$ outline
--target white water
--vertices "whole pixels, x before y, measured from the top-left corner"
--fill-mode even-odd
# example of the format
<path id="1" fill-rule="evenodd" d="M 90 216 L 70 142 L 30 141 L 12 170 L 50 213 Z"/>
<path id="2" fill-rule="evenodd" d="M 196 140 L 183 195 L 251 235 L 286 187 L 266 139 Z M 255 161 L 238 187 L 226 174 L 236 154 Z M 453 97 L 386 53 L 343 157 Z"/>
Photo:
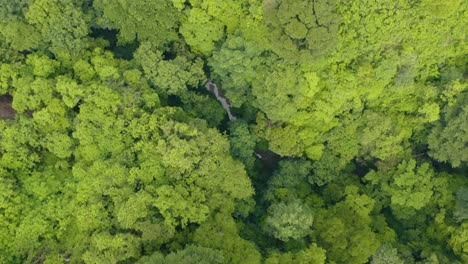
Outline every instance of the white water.
<path id="1" fill-rule="evenodd" d="M 218 101 L 222 104 L 222 106 L 226 111 L 228 115 L 229 120 L 232 121 L 237 119 L 231 112 L 230 105 L 227 100 L 224 96 L 220 94 L 219 89 L 216 84 L 211 81 L 213 80 L 209 80 L 206 84 L 205 86 L 207 90 L 213 93 Z"/>
<path id="2" fill-rule="evenodd" d="M 216 98 L 221 104 L 227 113 L 230 121 L 233 121 L 237 119 L 231 112 L 230 105 L 225 97 L 221 94 L 219 89 L 216 84 L 211 81 L 213 80 L 207 80 L 209 81 L 205 84 L 205 88 L 210 92 L 214 94 Z M 259 151 L 255 150 L 255 155 L 258 159 L 263 160 L 268 163 L 272 163 L 267 166 L 272 166 L 271 164 L 276 164 L 280 158 L 280 156 L 272 151 L 268 150 Z"/>

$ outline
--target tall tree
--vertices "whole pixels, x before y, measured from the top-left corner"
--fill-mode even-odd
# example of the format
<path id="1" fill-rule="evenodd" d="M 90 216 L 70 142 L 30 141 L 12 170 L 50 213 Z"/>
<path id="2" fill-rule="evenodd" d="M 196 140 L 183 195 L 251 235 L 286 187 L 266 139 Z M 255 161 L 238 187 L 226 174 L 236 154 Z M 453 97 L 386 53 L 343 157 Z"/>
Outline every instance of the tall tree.
<path id="1" fill-rule="evenodd" d="M 184 16 L 181 12 L 177 12 L 170 0 L 156 1 L 145 0 L 136 2 L 125 0 L 112 1 L 106 0 L 93 1 L 93 6 L 97 12 L 97 16 L 96 21 L 98 25 L 104 28 L 110 28 L 119 30 L 118 39 L 120 44 L 125 44 L 130 43 L 136 40 L 141 41 L 149 41 L 158 47 L 163 47 L 172 41 L 177 40 L 177 25 Z M 156 17 L 159 19 L 147 19 Z"/>

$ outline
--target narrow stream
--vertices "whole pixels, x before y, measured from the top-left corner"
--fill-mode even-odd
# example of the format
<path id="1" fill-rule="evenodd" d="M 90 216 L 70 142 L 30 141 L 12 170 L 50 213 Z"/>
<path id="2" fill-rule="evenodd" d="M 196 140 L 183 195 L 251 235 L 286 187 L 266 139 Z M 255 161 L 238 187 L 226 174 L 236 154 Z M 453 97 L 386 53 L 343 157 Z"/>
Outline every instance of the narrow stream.
<path id="1" fill-rule="evenodd" d="M 228 115 L 229 120 L 232 121 L 236 120 L 237 119 L 236 116 L 233 115 L 231 111 L 231 107 L 227 100 L 222 93 L 215 83 L 212 82 L 212 80 L 209 80 L 206 84 L 205 86 L 207 90 L 213 93 L 218 101 L 220 102 L 222 106 L 226 111 Z"/>
<path id="2" fill-rule="evenodd" d="M 227 113 L 230 121 L 234 121 L 238 118 L 232 114 L 231 110 L 231 106 L 226 98 L 222 92 L 218 87 L 212 80 L 207 80 L 209 81 L 205 84 L 205 88 L 210 92 L 215 95 L 216 98 L 221 104 Z M 263 161 L 264 165 L 268 168 L 275 168 L 277 164 L 282 158 L 281 156 L 275 153 L 270 150 L 265 150 L 255 149 L 255 155 L 258 159 Z"/>

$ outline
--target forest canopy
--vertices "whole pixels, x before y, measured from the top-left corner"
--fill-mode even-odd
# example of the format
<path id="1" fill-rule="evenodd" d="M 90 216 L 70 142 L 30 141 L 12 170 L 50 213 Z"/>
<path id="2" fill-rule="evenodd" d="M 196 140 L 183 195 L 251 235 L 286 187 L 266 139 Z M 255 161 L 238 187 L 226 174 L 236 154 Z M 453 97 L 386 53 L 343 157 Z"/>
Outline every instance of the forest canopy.
<path id="1" fill-rule="evenodd" d="M 68 0 L 0 0 L 0 263 L 99 263 L 290 264 L 468 263 L 468 1 L 458 0 L 354 0 Z"/>

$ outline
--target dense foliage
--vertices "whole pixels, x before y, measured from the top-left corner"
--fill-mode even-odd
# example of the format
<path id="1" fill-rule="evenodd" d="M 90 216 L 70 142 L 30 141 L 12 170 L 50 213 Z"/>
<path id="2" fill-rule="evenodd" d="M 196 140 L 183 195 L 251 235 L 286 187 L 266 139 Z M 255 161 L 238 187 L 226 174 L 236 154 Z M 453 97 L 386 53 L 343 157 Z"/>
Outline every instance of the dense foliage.
<path id="1" fill-rule="evenodd" d="M 251 264 L 324 263 L 468 263 L 468 47 L 467 42 L 468 1 L 458 0 L 223 0 L 0 0 L 0 263 L 228 263 Z M 211 79 L 223 90 L 215 96 L 204 85 Z M 229 119 L 219 97 L 228 99 L 234 118 Z"/>

